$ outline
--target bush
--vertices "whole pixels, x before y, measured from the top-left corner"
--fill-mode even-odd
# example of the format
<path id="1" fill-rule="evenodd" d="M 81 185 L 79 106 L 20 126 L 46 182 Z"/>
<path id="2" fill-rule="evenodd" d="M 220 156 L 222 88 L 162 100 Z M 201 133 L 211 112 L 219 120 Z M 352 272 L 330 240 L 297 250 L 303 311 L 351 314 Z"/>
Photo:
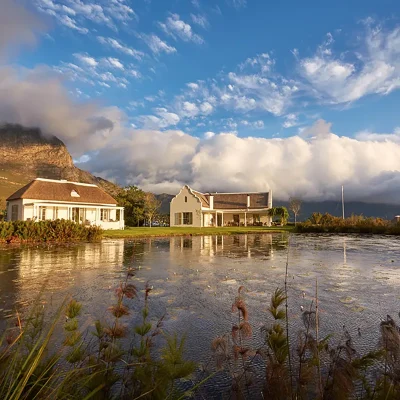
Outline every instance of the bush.
<path id="1" fill-rule="evenodd" d="M 86 226 L 67 220 L 55 220 L 53 221 L 40 221 L 36 222 L 30 221 L 20 221 L 0 222 L 0 242 L 60 242 L 83 241 L 92 241 L 101 239 L 104 230 L 97 226 Z"/>
<path id="2" fill-rule="evenodd" d="M 400 235 L 400 223 L 394 223 L 390 221 L 379 218 L 365 217 L 361 215 L 354 215 L 354 214 L 347 218 L 336 217 L 329 214 L 313 213 L 307 221 L 297 224 L 296 231 L 302 233 L 349 233 L 372 234 L 379 234 Z"/>

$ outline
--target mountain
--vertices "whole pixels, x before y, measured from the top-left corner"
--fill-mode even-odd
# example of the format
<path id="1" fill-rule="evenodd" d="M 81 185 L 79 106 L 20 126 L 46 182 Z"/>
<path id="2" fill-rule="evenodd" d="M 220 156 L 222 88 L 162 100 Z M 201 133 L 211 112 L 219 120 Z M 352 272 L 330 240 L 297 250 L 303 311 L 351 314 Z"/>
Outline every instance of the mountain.
<path id="1" fill-rule="evenodd" d="M 101 187 L 112 196 L 116 195 L 120 189 L 119 186 L 101 178 L 93 176 L 89 173 L 78 168 L 74 165 L 73 160 L 64 143 L 55 136 L 44 136 L 39 129 L 27 128 L 17 125 L 7 124 L 0 126 L 0 210 L 5 208 L 5 199 L 18 189 L 32 180 L 39 177 L 50 179 L 64 179 L 77 182 L 88 183 L 92 183 Z"/>

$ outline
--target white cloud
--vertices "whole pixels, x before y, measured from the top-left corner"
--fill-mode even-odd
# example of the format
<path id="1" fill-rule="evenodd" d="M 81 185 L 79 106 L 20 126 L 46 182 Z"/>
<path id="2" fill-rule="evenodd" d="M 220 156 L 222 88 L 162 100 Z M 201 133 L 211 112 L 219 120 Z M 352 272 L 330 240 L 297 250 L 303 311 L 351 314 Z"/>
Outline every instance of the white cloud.
<path id="1" fill-rule="evenodd" d="M 191 41 L 195 43 L 200 44 L 204 43 L 202 37 L 194 33 L 191 26 L 187 23 L 181 20 L 178 14 L 172 14 L 166 19 L 165 23 L 159 23 L 160 27 L 164 30 L 165 33 L 171 36 L 175 39 L 179 38 L 184 41 L 187 42 Z"/>
<path id="2" fill-rule="evenodd" d="M 74 56 L 76 58 L 83 64 L 90 67 L 95 67 L 99 64 L 98 63 L 94 58 L 90 56 L 86 53 L 75 53 Z"/>
<path id="3" fill-rule="evenodd" d="M 59 14 L 55 15 L 58 21 L 65 26 L 72 29 L 77 31 L 82 34 L 86 34 L 90 31 L 86 28 L 84 28 L 77 25 L 76 21 L 67 15 L 57 15 Z"/>
<path id="4" fill-rule="evenodd" d="M 143 115 L 136 118 L 141 125 L 143 129 L 163 129 L 168 127 L 177 125 L 181 121 L 178 115 L 174 113 L 170 112 L 164 108 L 156 108 L 152 111 L 154 111 L 156 115 Z"/>
<path id="5" fill-rule="evenodd" d="M 243 8 L 247 6 L 247 0 L 227 0 L 228 2 L 228 4 L 230 4 L 234 7 L 238 9 L 241 8 Z"/>
<path id="6" fill-rule="evenodd" d="M 253 129 L 263 129 L 264 127 L 264 122 L 261 120 L 251 121 L 245 120 L 241 120 L 240 123 L 241 125 L 252 128 Z"/>
<path id="7" fill-rule="evenodd" d="M 97 38 L 100 43 L 104 45 L 106 45 L 118 51 L 133 57 L 139 60 L 143 58 L 144 57 L 144 53 L 140 51 L 136 50 L 125 45 L 119 41 L 113 38 L 98 36 Z"/>
<path id="8" fill-rule="evenodd" d="M 146 35 L 147 34 L 143 34 L 138 36 L 143 39 L 153 53 L 158 54 L 164 52 L 168 54 L 174 53 L 176 52 L 176 48 L 167 44 L 167 43 L 161 40 L 158 36 L 154 34 Z"/>
<path id="9" fill-rule="evenodd" d="M 290 128 L 295 126 L 298 124 L 297 115 L 298 114 L 292 113 L 285 115 L 285 120 L 282 125 L 285 128 Z"/>
<path id="10" fill-rule="evenodd" d="M 209 23 L 205 15 L 197 14 L 190 14 L 191 16 L 192 22 L 200 26 L 205 29 L 209 27 Z"/>
<path id="11" fill-rule="evenodd" d="M 342 54 L 334 55 L 332 47 L 334 43 L 333 36 L 328 34 L 327 39 L 317 50 L 316 54 L 311 57 L 299 59 L 299 71 L 307 81 L 310 88 L 310 92 L 326 102 L 335 103 L 346 103 L 355 101 L 369 94 L 387 94 L 400 87 L 400 28 L 396 28 L 390 31 L 386 31 L 381 27 L 375 27 L 367 25 L 363 43 L 360 43 L 360 47 L 353 52 L 348 51 Z"/>
<path id="12" fill-rule="evenodd" d="M 190 89 L 194 91 L 198 89 L 199 89 L 199 85 L 196 83 L 190 82 L 192 83 L 187 83 L 187 85 Z"/>
<path id="13" fill-rule="evenodd" d="M 107 26 L 116 31 L 121 23 L 126 25 L 131 20 L 137 17 L 133 9 L 126 4 L 125 0 L 104 0 L 100 2 L 92 2 L 89 0 L 81 1 L 83 0 L 34 0 L 34 3 L 40 11 L 51 15 L 55 18 L 62 24 L 83 34 L 88 33 L 88 29 L 77 24 L 76 18 L 83 24 L 88 21 Z M 76 19 L 70 18 L 75 17 Z"/>
<path id="14" fill-rule="evenodd" d="M 368 131 L 364 131 L 358 132 L 355 136 L 356 139 L 360 141 L 364 141 L 369 142 L 367 141 L 376 142 L 392 142 L 400 144 L 400 127 L 399 127 L 394 130 L 394 133 L 376 133 Z"/>
<path id="15" fill-rule="evenodd" d="M 317 130 L 320 125 L 324 131 L 307 140 L 298 136 L 282 139 L 272 139 L 249 137 L 238 137 L 233 131 L 217 134 L 209 131 L 204 133 L 204 138 L 195 138 L 181 131 L 165 131 L 133 130 L 125 133 L 123 142 L 114 141 L 109 148 L 100 151 L 99 155 L 87 165 L 92 171 L 103 176 L 125 177 L 126 181 L 150 191 L 176 193 L 183 184 L 188 184 L 201 191 L 245 191 L 249 190 L 262 191 L 272 189 L 275 198 L 285 199 L 295 195 L 307 200 L 339 199 L 341 185 L 345 184 L 347 200 L 353 200 L 397 202 L 400 194 L 400 143 L 391 141 L 362 141 L 345 137 L 340 137 L 326 130 L 329 124 L 320 124 L 310 130 Z"/>
<path id="16" fill-rule="evenodd" d="M 120 69 L 118 70 L 123 70 L 125 69 L 124 66 L 120 60 L 116 58 L 108 57 L 107 58 L 103 58 L 101 61 L 107 66 L 111 68 Z"/>
<path id="17" fill-rule="evenodd" d="M 201 104 L 200 105 L 200 110 L 202 114 L 207 115 L 213 112 L 213 107 L 209 102 L 205 102 Z"/>

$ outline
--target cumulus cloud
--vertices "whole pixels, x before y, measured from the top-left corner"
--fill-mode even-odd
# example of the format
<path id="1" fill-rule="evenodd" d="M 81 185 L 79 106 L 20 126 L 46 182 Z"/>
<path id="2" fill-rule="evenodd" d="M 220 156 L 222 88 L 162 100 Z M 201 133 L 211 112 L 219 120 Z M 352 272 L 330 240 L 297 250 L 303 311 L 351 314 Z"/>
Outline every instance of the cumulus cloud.
<path id="1" fill-rule="evenodd" d="M 37 43 L 38 34 L 42 33 L 45 29 L 44 23 L 32 12 L 15 1 L 13 0 L 1 0 L 0 25 L 0 56 L 5 54 L 8 51 L 15 50 L 15 46 L 26 45 L 31 46 Z"/>
<path id="2" fill-rule="evenodd" d="M 351 200 L 397 202 L 400 194 L 400 143 L 389 140 L 383 141 L 360 140 L 346 137 L 340 137 L 330 132 L 330 124 L 324 121 L 319 121 L 313 126 L 309 127 L 305 137 L 295 136 L 284 139 L 270 139 L 250 137 L 239 137 L 233 133 L 223 133 L 205 132 L 203 138 L 197 138 L 181 131 L 167 131 L 135 129 L 125 133 L 123 142 L 115 141 L 106 149 L 102 149 L 98 155 L 85 164 L 85 167 L 98 174 L 111 178 L 124 178 L 125 182 L 138 185 L 145 189 L 160 192 L 176 193 L 183 184 L 188 184 L 199 190 L 206 191 L 214 190 L 221 191 L 260 191 L 272 189 L 275 198 L 286 199 L 294 195 L 310 200 L 338 199 L 340 195 L 340 188 L 343 183 L 346 188 L 346 199 Z"/>
<path id="3" fill-rule="evenodd" d="M 179 14 L 171 14 L 164 23 L 159 23 L 159 25 L 165 33 L 169 35 L 175 39 L 179 38 L 184 41 L 187 42 L 191 41 L 195 43 L 200 44 L 204 43 L 203 38 L 197 34 L 193 32 L 192 27 L 187 23 L 181 20 Z"/>

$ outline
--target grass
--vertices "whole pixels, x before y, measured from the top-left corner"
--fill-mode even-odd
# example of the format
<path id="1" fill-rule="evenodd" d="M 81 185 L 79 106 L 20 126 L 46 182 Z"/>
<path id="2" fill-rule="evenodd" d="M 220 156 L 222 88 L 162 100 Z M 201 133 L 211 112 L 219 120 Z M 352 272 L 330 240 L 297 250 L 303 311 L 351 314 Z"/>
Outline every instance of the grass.
<path id="1" fill-rule="evenodd" d="M 255 227 L 251 226 L 252 227 L 207 227 L 203 228 L 191 227 L 131 227 L 124 230 L 105 230 L 103 237 L 108 238 L 124 238 L 147 237 L 183 236 L 188 235 L 194 236 L 209 235 L 229 235 L 263 233 L 278 232 L 290 232 L 294 230 L 294 226 Z"/>

